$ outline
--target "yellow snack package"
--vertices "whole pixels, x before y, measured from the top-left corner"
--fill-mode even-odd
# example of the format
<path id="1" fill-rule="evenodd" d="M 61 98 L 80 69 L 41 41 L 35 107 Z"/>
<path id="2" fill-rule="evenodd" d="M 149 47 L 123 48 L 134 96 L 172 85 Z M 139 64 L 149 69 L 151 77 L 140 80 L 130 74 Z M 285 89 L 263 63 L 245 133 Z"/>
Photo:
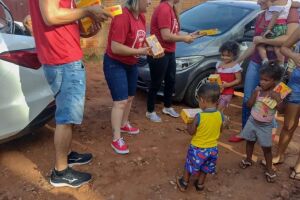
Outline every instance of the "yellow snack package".
<path id="1" fill-rule="evenodd" d="M 164 50 L 158 40 L 156 36 L 154 35 L 152 35 L 146 38 L 146 43 L 148 47 L 151 47 L 151 53 L 153 54 L 154 58 L 157 57 L 158 57 L 164 53 Z"/>
<path id="2" fill-rule="evenodd" d="M 211 83 L 215 83 L 219 85 L 220 87 L 222 84 L 222 82 L 219 74 L 212 74 L 208 77 L 208 81 Z"/>
<path id="3" fill-rule="evenodd" d="M 75 0 L 76 7 L 79 8 L 85 7 L 93 5 L 101 4 L 101 0 Z"/>
<path id="4" fill-rule="evenodd" d="M 209 29 L 203 30 L 199 30 L 198 33 L 200 36 L 209 36 L 219 34 L 219 30 L 216 28 L 214 29 Z"/>
<path id="5" fill-rule="evenodd" d="M 195 109 L 182 109 L 181 113 L 180 114 L 182 119 L 185 124 L 187 124 L 192 123 L 194 118 L 197 113 L 201 112 L 203 111 L 199 108 Z"/>
<path id="6" fill-rule="evenodd" d="M 285 83 L 281 82 L 272 90 L 280 94 L 281 99 L 284 99 L 288 94 L 292 92 L 292 91 Z M 268 106 L 273 109 L 276 107 L 277 103 L 274 99 L 272 99 L 269 97 L 265 97 L 263 100 L 264 103 Z"/>
<path id="7" fill-rule="evenodd" d="M 83 36 L 87 36 L 91 34 L 91 30 L 93 22 L 91 18 L 87 17 L 84 18 L 79 21 L 81 35 Z M 77 8 L 87 7 L 90 6 L 95 5 L 99 5 L 101 4 L 101 0 L 75 0 L 75 4 Z"/>
<path id="8" fill-rule="evenodd" d="M 103 9 L 108 12 L 114 17 L 118 15 L 122 14 L 122 9 L 121 5 L 114 5 L 116 6 L 106 7 Z"/>
<path id="9" fill-rule="evenodd" d="M 282 82 L 278 84 L 274 89 L 275 92 L 280 93 L 281 99 L 284 99 L 288 94 L 292 92 L 292 90 L 284 83 Z"/>

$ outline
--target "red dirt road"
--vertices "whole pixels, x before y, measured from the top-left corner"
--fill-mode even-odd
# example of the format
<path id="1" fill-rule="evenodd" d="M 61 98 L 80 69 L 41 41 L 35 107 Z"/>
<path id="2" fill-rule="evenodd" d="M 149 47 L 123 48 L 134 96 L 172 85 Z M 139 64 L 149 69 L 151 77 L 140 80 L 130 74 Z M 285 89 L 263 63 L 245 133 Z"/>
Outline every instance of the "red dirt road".
<path id="1" fill-rule="evenodd" d="M 191 183 L 187 193 L 182 193 L 177 190 L 174 176 L 182 171 L 187 148 L 191 138 L 185 131 L 185 126 L 180 119 L 173 119 L 162 115 L 163 123 L 158 124 L 150 123 L 145 117 L 146 103 L 146 93 L 139 91 L 134 102 L 130 120 L 135 125 L 139 126 L 142 134 L 135 136 L 123 135 L 130 148 L 130 154 L 123 156 L 115 154 L 110 146 L 111 139 L 110 112 L 112 101 L 104 79 L 101 65 L 90 62 L 87 67 L 88 79 L 85 117 L 83 125 L 75 128 L 73 140 L 73 148 L 81 152 L 89 151 L 93 153 L 94 159 L 92 163 L 86 166 L 75 167 L 78 169 L 91 172 L 93 176 L 93 182 L 79 189 L 54 188 L 48 184 L 49 175 L 52 167 L 54 158 L 53 131 L 52 127 L 45 127 L 38 130 L 33 134 L 0 146 L 0 200 L 7 200 L 70 200 L 149 200 L 175 200 L 218 199 L 250 200 L 255 199 L 259 200 L 274 199 L 300 199 L 300 182 L 293 181 L 288 178 L 290 166 L 294 165 L 299 149 L 300 135 L 298 129 L 287 152 L 286 162 L 277 168 L 279 177 L 276 183 L 272 184 L 267 183 L 264 176 L 264 169 L 257 161 L 253 167 L 242 170 L 237 166 L 244 153 L 244 143 L 234 144 L 226 142 L 230 135 L 239 132 L 241 125 L 240 121 L 241 111 L 241 97 L 235 97 L 228 112 L 233 122 L 230 130 L 225 130 L 222 134 L 219 147 L 220 151 L 217 175 L 208 176 L 205 190 L 201 193 L 197 193 Z M 255 161 L 262 159 L 262 152 L 258 146 L 255 152 Z M 175 104 L 176 109 L 180 111 L 185 105 L 183 104 Z M 157 109 L 161 115 L 162 104 L 158 104 Z"/>

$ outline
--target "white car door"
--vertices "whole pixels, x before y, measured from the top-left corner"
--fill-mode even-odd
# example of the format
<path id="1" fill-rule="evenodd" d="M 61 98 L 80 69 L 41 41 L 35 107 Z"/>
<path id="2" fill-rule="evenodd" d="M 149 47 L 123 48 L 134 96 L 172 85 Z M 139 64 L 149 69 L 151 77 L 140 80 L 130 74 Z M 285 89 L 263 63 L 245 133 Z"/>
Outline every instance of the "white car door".
<path id="1" fill-rule="evenodd" d="M 24 36 L 20 36 L 12 34 L 3 33 L 14 29 L 10 27 L 11 16 L 8 16 L 8 11 L 2 6 L 1 8 L 1 0 L 0 1 L 0 82 L 0 140 L 7 138 L 16 134 L 22 130 L 46 108 L 48 104 L 54 100 L 53 95 L 45 78 L 42 68 L 41 68 L 34 51 L 35 46 L 33 37 Z M 6 18 L 2 19 L 4 15 Z"/>

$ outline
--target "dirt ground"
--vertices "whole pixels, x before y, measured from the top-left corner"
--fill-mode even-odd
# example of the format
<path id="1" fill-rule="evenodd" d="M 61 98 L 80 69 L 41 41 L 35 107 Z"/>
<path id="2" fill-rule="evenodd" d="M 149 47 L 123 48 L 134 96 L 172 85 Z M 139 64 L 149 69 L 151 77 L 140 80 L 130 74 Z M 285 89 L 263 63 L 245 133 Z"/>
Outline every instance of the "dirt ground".
<path id="1" fill-rule="evenodd" d="M 278 167 L 278 172 L 279 177 L 276 183 L 272 184 L 267 183 L 263 174 L 265 169 L 257 162 L 250 168 L 242 171 L 237 165 L 244 155 L 244 143 L 234 144 L 227 142 L 230 136 L 239 132 L 241 125 L 241 97 L 234 98 L 228 112 L 232 120 L 231 130 L 224 130 L 220 139 L 219 147 L 220 151 L 217 174 L 208 176 L 205 190 L 198 194 L 191 184 L 186 194 L 179 192 L 175 184 L 175 175 L 182 172 L 187 148 L 191 138 L 185 131 L 185 126 L 180 119 L 174 119 L 161 115 L 162 103 L 157 104 L 157 111 L 162 117 L 164 123 L 150 123 L 145 117 L 146 105 L 146 93 L 138 90 L 130 118 L 131 123 L 140 127 L 142 133 L 136 136 L 123 135 L 130 148 L 130 155 L 118 155 L 114 153 L 110 146 L 111 139 L 110 112 L 112 101 L 103 75 L 102 68 L 97 60 L 90 60 L 87 64 L 87 71 L 88 77 L 85 116 L 83 125 L 75 128 L 73 140 L 73 148 L 81 152 L 91 152 L 94 156 L 93 162 L 86 166 L 75 167 L 81 170 L 91 172 L 94 180 L 89 184 L 79 189 L 53 188 L 48 182 L 50 171 L 53 166 L 54 154 L 52 121 L 49 125 L 38 130 L 33 134 L 0 146 L 0 200 L 34 200 L 55 200 L 136 200 L 172 200 L 221 199 L 248 200 L 255 199 L 259 200 L 272 199 L 300 199 L 300 182 L 294 181 L 288 178 L 290 166 L 294 164 L 299 151 L 300 133 L 298 129 L 291 143 L 286 155 L 286 162 Z M 255 161 L 262 159 L 262 152 L 258 146 L 255 151 Z M 186 106 L 182 103 L 178 103 L 174 106 L 178 111 Z"/>

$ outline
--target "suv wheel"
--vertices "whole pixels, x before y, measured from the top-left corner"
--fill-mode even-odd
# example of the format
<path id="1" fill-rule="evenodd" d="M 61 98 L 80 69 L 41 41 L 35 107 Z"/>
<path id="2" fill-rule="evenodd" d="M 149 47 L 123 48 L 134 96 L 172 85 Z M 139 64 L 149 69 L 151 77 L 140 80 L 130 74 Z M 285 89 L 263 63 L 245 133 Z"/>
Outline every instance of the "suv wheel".
<path id="1" fill-rule="evenodd" d="M 199 107 L 197 96 L 197 93 L 199 89 L 202 84 L 207 82 L 208 80 L 208 76 L 216 71 L 214 69 L 210 69 L 203 72 L 197 76 L 196 77 L 191 83 L 188 88 L 185 95 L 184 100 L 187 105 L 194 108 L 197 107 Z"/>

